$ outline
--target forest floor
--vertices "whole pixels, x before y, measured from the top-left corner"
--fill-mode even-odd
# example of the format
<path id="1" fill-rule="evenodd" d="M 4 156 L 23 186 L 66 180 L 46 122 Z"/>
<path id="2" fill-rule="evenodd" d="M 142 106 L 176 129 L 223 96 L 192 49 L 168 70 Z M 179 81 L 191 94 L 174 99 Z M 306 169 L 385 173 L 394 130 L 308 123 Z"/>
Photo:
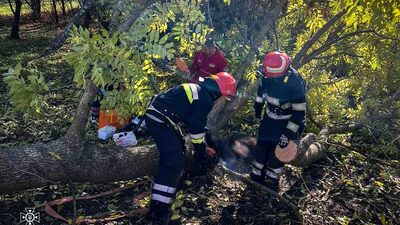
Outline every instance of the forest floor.
<path id="1" fill-rule="evenodd" d="M 362 148 L 347 148 L 340 146 L 332 146 L 325 159 L 304 168 L 289 167 L 280 182 L 280 194 L 298 207 L 303 219 L 303 224 L 400 224 L 400 164 L 398 160 L 385 158 L 377 158 Z M 193 177 L 185 177 L 174 204 L 174 218 L 182 224 L 219 224 L 234 225 L 251 224 L 255 225 L 274 224 L 298 224 L 299 220 L 287 206 L 266 193 L 226 176 L 221 176 L 211 171 L 207 176 Z M 111 218 L 125 214 L 138 207 L 131 199 L 142 192 L 150 190 L 151 178 L 145 177 L 135 180 L 103 184 L 76 183 L 64 185 L 58 184 L 7 195 L 0 195 L 0 225 L 20 224 L 20 213 L 26 213 L 26 207 L 34 207 L 36 212 L 40 213 L 40 222 L 34 224 L 63 224 L 63 221 L 50 216 L 44 210 L 43 202 L 70 196 L 75 193 L 77 197 L 97 194 L 123 186 L 132 185 L 132 187 L 122 191 L 89 200 L 81 200 L 76 202 L 75 210 L 72 202 L 52 207 L 61 215 L 70 220 L 74 217 L 87 218 Z M 79 97 L 72 81 L 73 71 L 62 58 L 69 49 L 64 48 L 55 54 L 37 61 L 34 65 L 45 74 L 46 81 L 50 82 L 51 93 L 47 95 L 48 107 L 43 116 L 33 120 L 24 120 L 22 114 L 14 112 L 7 99 L 7 87 L 0 79 L 0 149 L 40 141 L 48 141 L 62 136 L 70 123 Z M 0 45 L 0 73 L 5 73 L 10 66 L 14 66 L 19 61 L 26 63 L 49 46 L 50 42 L 65 24 L 65 20 L 58 25 L 22 20 L 21 39 L 16 42 L 7 38 L 11 17 L 0 17 Z M 147 224 L 142 215 L 97 224 Z M 96 141 L 96 128 L 90 125 L 87 136 L 92 142 Z M 238 126 L 234 129 L 239 132 L 254 134 L 255 128 Z M 256 123 L 250 113 L 243 113 L 243 121 Z M 149 202 L 148 197 L 142 200 L 143 205 Z"/>

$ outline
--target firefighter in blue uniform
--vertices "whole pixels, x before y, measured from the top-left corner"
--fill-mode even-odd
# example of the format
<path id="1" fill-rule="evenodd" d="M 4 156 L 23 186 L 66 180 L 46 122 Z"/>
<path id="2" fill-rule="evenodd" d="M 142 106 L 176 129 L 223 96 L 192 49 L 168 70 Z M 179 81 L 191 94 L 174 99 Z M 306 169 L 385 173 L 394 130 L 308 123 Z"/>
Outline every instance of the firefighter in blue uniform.
<path id="1" fill-rule="evenodd" d="M 274 152 L 277 145 L 284 149 L 287 146 L 290 139 L 294 141 L 300 139 L 305 126 L 306 97 L 305 96 L 305 81 L 297 71 L 290 66 L 291 60 L 289 56 L 285 53 L 275 51 L 265 55 L 262 66 L 263 74 L 262 81 L 257 93 L 256 101 L 254 105 L 255 113 L 256 117 L 260 119 L 264 106 L 264 102 L 266 102 L 265 112 L 259 126 L 255 158 L 252 167 L 251 178 L 255 181 L 266 185 L 276 190 L 278 188 L 279 176 L 284 170 L 284 164 L 277 159 Z"/>
<path id="2" fill-rule="evenodd" d="M 181 131 L 177 124 L 179 122 L 186 124 L 190 132 L 191 139 L 195 149 L 195 161 L 200 165 L 204 165 L 207 158 L 206 148 L 204 140 L 206 123 L 208 114 L 211 110 L 215 101 L 222 97 L 232 97 L 236 89 L 236 83 L 234 77 L 230 74 L 226 72 L 221 72 L 204 79 L 203 83 L 198 84 L 186 83 L 170 89 L 154 98 L 146 111 L 145 118 L 146 125 L 157 146 L 160 156 L 157 175 L 156 174 L 152 188 L 152 193 L 148 218 L 155 224 L 168 224 L 170 217 L 169 208 L 184 169 L 184 144 Z"/>

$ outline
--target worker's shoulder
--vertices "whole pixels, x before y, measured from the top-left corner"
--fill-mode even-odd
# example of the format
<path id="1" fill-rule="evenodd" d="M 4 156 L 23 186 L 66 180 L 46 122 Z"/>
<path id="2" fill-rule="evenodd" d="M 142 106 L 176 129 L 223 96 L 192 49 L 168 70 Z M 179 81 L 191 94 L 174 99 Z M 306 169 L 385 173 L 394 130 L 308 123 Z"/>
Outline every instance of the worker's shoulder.
<path id="1" fill-rule="evenodd" d="M 293 68 L 290 68 L 288 71 L 286 76 L 288 77 L 286 83 L 290 86 L 296 87 L 297 86 L 303 86 L 305 85 L 305 81 L 301 75 Z"/>
<path id="2" fill-rule="evenodd" d="M 225 55 L 223 51 L 217 47 L 216 49 L 218 50 L 216 50 L 217 54 L 216 55 L 220 58 L 221 58 L 225 59 Z"/>

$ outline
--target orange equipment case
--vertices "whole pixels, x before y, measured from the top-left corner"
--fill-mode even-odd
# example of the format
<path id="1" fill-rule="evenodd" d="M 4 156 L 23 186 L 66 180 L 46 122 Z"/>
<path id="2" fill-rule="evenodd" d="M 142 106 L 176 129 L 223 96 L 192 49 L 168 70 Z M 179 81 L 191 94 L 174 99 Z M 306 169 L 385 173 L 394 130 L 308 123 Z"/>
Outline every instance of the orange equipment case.
<path id="1" fill-rule="evenodd" d="M 119 129 L 124 125 L 120 123 L 120 119 L 118 113 L 114 110 L 107 110 L 105 111 L 100 111 L 99 122 L 99 129 L 108 125 L 110 125 L 115 127 L 118 129 Z M 126 121 L 125 119 L 124 121 Z"/>

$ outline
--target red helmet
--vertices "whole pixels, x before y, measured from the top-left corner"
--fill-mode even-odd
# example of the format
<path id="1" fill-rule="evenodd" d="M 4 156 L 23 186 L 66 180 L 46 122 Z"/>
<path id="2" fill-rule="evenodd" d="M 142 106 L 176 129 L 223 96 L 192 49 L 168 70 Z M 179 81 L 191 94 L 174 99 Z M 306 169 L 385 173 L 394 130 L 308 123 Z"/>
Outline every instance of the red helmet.
<path id="1" fill-rule="evenodd" d="M 215 80 L 219 87 L 222 96 L 229 97 L 233 97 L 235 93 L 236 89 L 236 83 L 235 78 L 229 73 L 225 72 L 221 72 L 211 76 L 210 77 Z"/>
<path id="2" fill-rule="evenodd" d="M 279 77 L 284 75 L 288 69 L 291 62 L 291 60 L 289 56 L 285 53 L 275 51 L 269 53 L 264 56 L 262 68 L 264 73 L 267 78 Z"/>

